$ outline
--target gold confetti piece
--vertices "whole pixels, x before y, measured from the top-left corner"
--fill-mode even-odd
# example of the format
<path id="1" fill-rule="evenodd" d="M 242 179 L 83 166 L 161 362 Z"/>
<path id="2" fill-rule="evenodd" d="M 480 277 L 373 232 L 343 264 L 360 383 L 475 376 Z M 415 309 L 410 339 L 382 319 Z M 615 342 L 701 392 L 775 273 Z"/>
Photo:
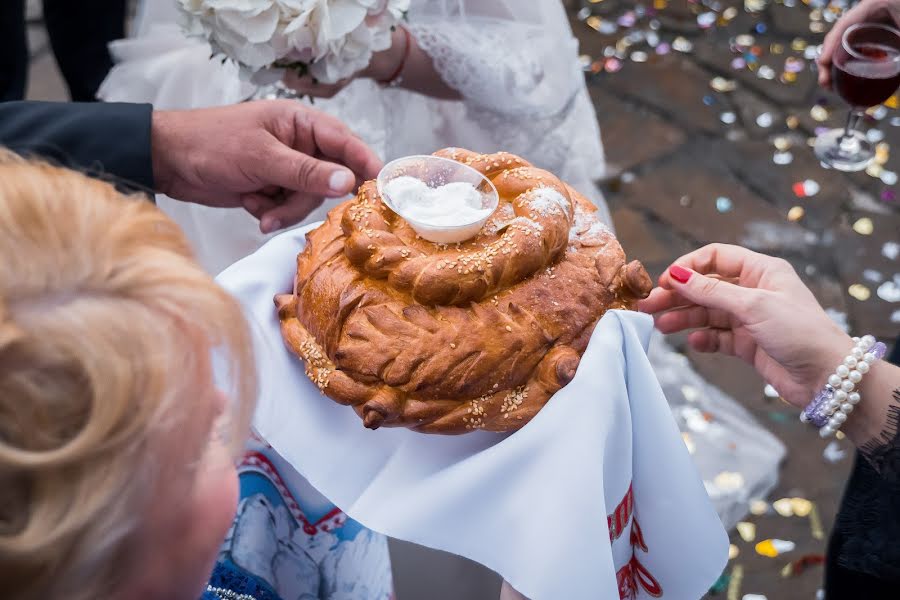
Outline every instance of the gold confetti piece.
<path id="1" fill-rule="evenodd" d="M 785 48 L 783 44 L 777 43 L 771 43 L 770 46 L 770 53 L 775 55 L 779 55 L 783 53 Z"/>
<path id="2" fill-rule="evenodd" d="M 866 286 L 862 284 L 856 283 L 849 286 L 848 291 L 851 297 L 855 299 L 860 301 L 864 301 L 868 300 L 871 296 L 871 290 Z"/>
<path id="3" fill-rule="evenodd" d="M 726 600 L 740 600 L 739 595 L 741 590 L 744 573 L 744 566 L 737 564 L 732 570 L 727 591 L 727 595 Z"/>
<path id="4" fill-rule="evenodd" d="M 740 550 L 739 549 L 736 545 L 730 543 L 729 548 L 729 558 L 730 560 L 736 558 L 739 554 Z"/>
<path id="5" fill-rule="evenodd" d="M 805 213 L 805 209 L 801 206 L 793 206 L 788 212 L 787 217 L 789 221 L 796 222 L 802 219 Z"/>
<path id="6" fill-rule="evenodd" d="M 820 105 L 815 105 L 810 109 L 810 114 L 813 119 L 818 122 L 822 122 L 826 121 L 829 117 L 829 111 L 824 107 Z"/>
<path id="7" fill-rule="evenodd" d="M 838 430 L 838 431 L 835 432 L 835 435 L 836 439 L 841 440 L 843 440 L 846 436 L 843 431 Z"/>
<path id="8" fill-rule="evenodd" d="M 824 539 L 824 531 L 816 503 L 812 503 L 809 515 L 810 527 L 813 538 L 820 540 Z"/>
<path id="9" fill-rule="evenodd" d="M 588 26 L 595 30 L 599 32 L 602 21 L 601 17 L 595 16 L 591 16 L 586 19 L 585 22 Z"/>
<path id="10" fill-rule="evenodd" d="M 865 171 L 868 175 L 874 178 L 879 178 L 884 170 L 882 165 L 881 165 L 876 162 L 871 162 L 867 167 Z"/>
<path id="11" fill-rule="evenodd" d="M 771 539 L 767 539 L 760 542 L 755 545 L 755 551 L 760 555 L 772 558 L 777 557 L 779 553 L 773 544 L 773 542 Z"/>
<path id="12" fill-rule="evenodd" d="M 857 220 L 852 226 L 853 230 L 857 233 L 861 235 L 872 235 L 874 227 L 871 219 L 867 217 L 864 217 Z"/>
<path id="13" fill-rule="evenodd" d="M 795 129 L 800 125 L 799 117 L 793 115 L 786 117 L 786 124 L 789 129 Z"/>
<path id="14" fill-rule="evenodd" d="M 875 157 L 874 162 L 877 164 L 882 166 L 888 162 L 890 154 L 889 145 L 883 142 L 878 144 L 875 149 Z"/>
<path id="15" fill-rule="evenodd" d="M 827 30 L 827 26 L 822 22 L 812 22 L 809 24 L 809 28 L 812 33 L 822 33 Z"/>
<path id="16" fill-rule="evenodd" d="M 710 82 L 710 87 L 714 90 L 718 92 L 730 92 L 735 90 L 737 86 L 736 81 L 728 79 L 718 76 L 713 78 Z"/>
<path id="17" fill-rule="evenodd" d="M 694 454 L 695 450 L 695 445 L 691 437 L 690 433 L 686 432 L 682 432 L 682 437 L 685 444 L 689 453 L 690 454 Z"/>
<path id="18" fill-rule="evenodd" d="M 738 12 L 737 8 L 732 6 L 726 9 L 722 14 L 722 18 L 727 21 L 733 20 L 737 16 Z"/>
<path id="19" fill-rule="evenodd" d="M 794 38 L 791 43 L 791 49 L 797 52 L 801 52 L 804 51 L 807 45 L 807 42 L 801 38 Z"/>
<path id="20" fill-rule="evenodd" d="M 784 517 L 790 517 L 794 514 L 790 498 L 782 498 L 772 503 L 773 509 L 780 515 Z"/>
<path id="21" fill-rule="evenodd" d="M 774 138 L 773 143 L 777 150 L 782 151 L 782 152 L 788 150 L 792 145 L 791 141 L 788 137 L 784 136 L 779 136 Z"/>
<path id="22" fill-rule="evenodd" d="M 795 83 L 797 79 L 797 74 L 792 72 L 785 71 L 781 74 L 780 79 L 783 83 Z"/>
<path id="23" fill-rule="evenodd" d="M 790 577 L 793 573 L 794 570 L 792 562 L 789 562 L 782 568 L 781 573 L 781 577 L 784 578 Z"/>
<path id="24" fill-rule="evenodd" d="M 756 500 L 752 500 L 749 505 L 749 509 L 752 514 L 757 516 L 765 514 L 768 510 L 768 503 L 763 500 L 758 499 Z"/>
<path id="25" fill-rule="evenodd" d="M 810 513 L 812 509 L 812 502 L 806 498 L 795 497 L 790 499 L 790 500 L 794 515 L 801 517 L 807 517 Z"/>
<path id="26" fill-rule="evenodd" d="M 663 10 L 667 8 L 668 2 L 667 0 L 654 0 L 653 5 L 656 10 Z"/>
<path id="27" fill-rule="evenodd" d="M 886 107 L 894 109 L 900 108 L 900 100 L 896 94 L 894 94 L 887 100 L 883 103 Z"/>
<path id="28" fill-rule="evenodd" d="M 751 522 L 742 521 L 737 523 L 736 528 L 739 534 L 744 541 L 749 543 L 755 540 L 756 534 L 756 525 Z"/>

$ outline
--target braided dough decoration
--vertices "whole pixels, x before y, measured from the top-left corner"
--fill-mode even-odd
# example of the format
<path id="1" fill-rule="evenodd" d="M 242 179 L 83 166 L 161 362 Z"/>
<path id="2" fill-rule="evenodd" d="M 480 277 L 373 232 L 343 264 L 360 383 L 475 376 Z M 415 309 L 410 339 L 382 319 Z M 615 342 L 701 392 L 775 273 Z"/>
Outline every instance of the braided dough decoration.
<path id="1" fill-rule="evenodd" d="M 594 205 L 556 177 L 509 153 L 483 155 L 460 149 L 445 149 L 434 154 L 470 165 L 493 181 L 501 204 L 476 237 L 456 245 L 435 244 L 419 238 L 409 225 L 382 202 L 374 180 L 361 185 L 357 197 L 334 208 L 323 225 L 307 234 L 307 245 L 298 257 L 294 293 L 275 297 L 283 335 L 288 347 L 305 362 L 307 375 L 330 399 L 353 407 L 368 427 L 405 426 L 422 432 L 453 434 L 479 429 L 510 432 L 526 424 L 552 395 L 572 379 L 594 327 L 607 309 L 632 308 L 635 300 L 647 296 L 653 284 L 640 262 L 626 263 L 624 252 L 612 233 L 596 218 Z"/>

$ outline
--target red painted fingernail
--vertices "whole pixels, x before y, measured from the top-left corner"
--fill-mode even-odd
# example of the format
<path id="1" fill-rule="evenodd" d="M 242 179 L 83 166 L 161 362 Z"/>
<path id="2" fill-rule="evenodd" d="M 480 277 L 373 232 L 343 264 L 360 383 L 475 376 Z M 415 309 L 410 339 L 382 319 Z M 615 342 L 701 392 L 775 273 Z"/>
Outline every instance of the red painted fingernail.
<path id="1" fill-rule="evenodd" d="M 672 265 L 669 269 L 669 273 L 672 278 L 681 283 L 687 283 L 692 275 L 692 271 L 684 268 L 677 265 Z"/>

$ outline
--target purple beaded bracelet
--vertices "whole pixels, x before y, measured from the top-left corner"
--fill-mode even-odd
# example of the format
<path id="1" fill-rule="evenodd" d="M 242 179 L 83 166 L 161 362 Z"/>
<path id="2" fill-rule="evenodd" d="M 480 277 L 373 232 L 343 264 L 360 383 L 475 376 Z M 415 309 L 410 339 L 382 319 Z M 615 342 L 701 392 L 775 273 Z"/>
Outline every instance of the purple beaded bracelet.
<path id="1" fill-rule="evenodd" d="M 853 338 L 854 346 L 851 352 L 830 376 L 827 384 L 804 409 L 799 417 L 801 421 L 810 423 L 819 428 L 820 435 L 825 438 L 835 433 L 846 420 L 848 415 L 861 400 L 860 394 L 854 389 L 875 362 L 883 358 L 887 349 L 885 344 L 876 341 L 873 336 L 867 335 L 860 338 Z"/>

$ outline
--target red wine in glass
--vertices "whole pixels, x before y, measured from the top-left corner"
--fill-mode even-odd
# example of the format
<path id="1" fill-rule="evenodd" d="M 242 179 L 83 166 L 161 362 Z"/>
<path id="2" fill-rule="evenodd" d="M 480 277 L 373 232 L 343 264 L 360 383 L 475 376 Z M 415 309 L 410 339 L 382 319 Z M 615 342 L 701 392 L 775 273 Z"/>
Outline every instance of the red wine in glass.
<path id="1" fill-rule="evenodd" d="M 894 93 L 900 85 L 900 49 L 875 41 L 854 40 L 851 49 L 856 56 L 844 53 L 843 60 L 837 60 L 837 54 L 833 62 L 832 77 L 835 89 L 842 98 L 852 106 L 866 108 L 882 103 Z M 865 38 L 876 38 L 861 31 L 856 37 Z"/>
<path id="2" fill-rule="evenodd" d="M 874 23 L 857 23 L 845 30 L 840 44 L 832 56 L 832 79 L 835 90 L 851 107 L 846 126 L 842 129 L 833 129 L 818 136 L 814 147 L 816 155 L 824 165 L 843 171 L 856 171 L 865 169 L 874 157 L 874 150 L 863 134 L 856 130 L 855 125 L 866 109 L 886 101 L 897 89 L 900 84 L 900 32 L 890 26 Z"/>

